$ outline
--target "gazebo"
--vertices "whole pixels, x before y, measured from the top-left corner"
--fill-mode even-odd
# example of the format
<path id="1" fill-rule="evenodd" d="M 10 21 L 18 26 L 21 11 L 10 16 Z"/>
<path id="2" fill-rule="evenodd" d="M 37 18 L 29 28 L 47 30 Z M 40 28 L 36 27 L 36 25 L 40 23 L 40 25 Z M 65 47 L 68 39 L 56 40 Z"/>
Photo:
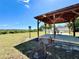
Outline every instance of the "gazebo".
<path id="1" fill-rule="evenodd" d="M 73 36 L 75 36 L 75 20 L 79 15 L 79 3 L 72 5 L 64 8 L 53 11 L 46 13 L 35 17 L 33 18 L 37 19 L 37 27 L 38 31 L 37 34 L 39 38 L 39 25 L 40 21 L 44 22 L 45 23 L 45 27 L 47 22 L 47 24 L 54 24 L 54 39 L 56 34 L 55 27 L 56 22 L 57 23 L 61 23 L 72 22 L 73 24 Z"/>

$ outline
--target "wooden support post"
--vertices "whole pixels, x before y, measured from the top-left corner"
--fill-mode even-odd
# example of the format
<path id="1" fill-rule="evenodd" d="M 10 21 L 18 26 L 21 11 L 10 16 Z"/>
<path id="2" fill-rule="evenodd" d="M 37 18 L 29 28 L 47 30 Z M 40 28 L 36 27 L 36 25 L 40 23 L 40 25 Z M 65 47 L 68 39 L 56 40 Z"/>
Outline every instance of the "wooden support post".
<path id="1" fill-rule="evenodd" d="M 54 39 L 56 37 L 56 33 L 55 26 L 55 15 L 53 15 L 54 23 Z"/>
<path id="2" fill-rule="evenodd" d="M 71 22 L 69 20 L 69 27 L 68 25 L 69 31 L 69 36 L 71 31 L 70 30 L 70 26 Z"/>
<path id="3" fill-rule="evenodd" d="M 44 23 L 45 27 L 45 35 L 46 33 L 46 23 Z"/>
<path id="4" fill-rule="evenodd" d="M 37 20 L 37 36 L 39 39 L 39 20 Z"/>
<path id="5" fill-rule="evenodd" d="M 75 20 L 74 18 L 72 22 L 73 24 L 73 35 L 75 38 Z"/>

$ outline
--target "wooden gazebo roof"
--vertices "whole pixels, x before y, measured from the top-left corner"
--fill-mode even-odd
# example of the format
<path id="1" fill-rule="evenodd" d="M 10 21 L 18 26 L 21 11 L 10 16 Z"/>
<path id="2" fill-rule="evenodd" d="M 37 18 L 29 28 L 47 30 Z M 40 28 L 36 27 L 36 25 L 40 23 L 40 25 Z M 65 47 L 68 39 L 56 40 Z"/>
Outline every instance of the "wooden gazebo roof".
<path id="1" fill-rule="evenodd" d="M 79 3 L 72 5 L 68 7 L 67 7 L 57 10 L 46 13 L 35 17 L 35 19 L 39 20 L 45 23 L 51 24 L 56 23 L 62 23 L 71 21 L 75 20 L 75 18 L 79 16 Z"/>

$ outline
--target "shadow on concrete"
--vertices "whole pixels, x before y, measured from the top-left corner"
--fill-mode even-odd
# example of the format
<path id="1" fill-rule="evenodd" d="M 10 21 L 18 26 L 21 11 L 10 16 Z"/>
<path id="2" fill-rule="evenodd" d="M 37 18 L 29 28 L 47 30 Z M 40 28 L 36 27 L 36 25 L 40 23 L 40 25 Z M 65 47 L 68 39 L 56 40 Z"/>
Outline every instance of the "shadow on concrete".
<path id="1" fill-rule="evenodd" d="M 13 46 L 25 55 L 31 59 L 32 59 L 31 56 L 32 58 L 33 51 L 37 46 L 38 42 L 38 38 L 35 38 L 27 42 L 22 43 L 16 46 Z"/>
<path id="2" fill-rule="evenodd" d="M 46 51 L 44 51 L 44 48 L 43 50 L 40 46 L 39 48 L 39 43 L 38 38 L 35 38 L 27 42 L 22 43 L 14 47 L 17 49 L 22 53 L 28 57 L 29 59 L 79 59 L 79 51 L 74 50 L 70 50 L 61 48 L 57 48 L 53 46 L 49 47 L 51 46 L 47 46 L 46 48 Z M 37 54 L 38 52 L 39 57 L 40 58 L 38 58 Z M 45 53 L 44 54 L 44 52 L 45 52 Z M 34 57 L 35 57 L 36 58 L 34 58 Z"/>

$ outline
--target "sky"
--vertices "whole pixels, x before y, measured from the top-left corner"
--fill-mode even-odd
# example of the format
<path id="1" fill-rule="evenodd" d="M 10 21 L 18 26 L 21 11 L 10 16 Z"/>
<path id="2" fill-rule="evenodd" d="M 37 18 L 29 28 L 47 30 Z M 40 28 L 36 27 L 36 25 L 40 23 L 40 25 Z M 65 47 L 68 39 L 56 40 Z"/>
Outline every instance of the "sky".
<path id="1" fill-rule="evenodd" d="M 36 28 L 37 25 L 36 20 L 35 18 L 34 20 L 34 17 L 39 15 L 42 14 L 52 11 L 62 8 L 69 6 L 74 4 L 79 3 L 79 0 L 0 0 L 0 29 L 28 29 L 28 26 L 31 26 L 32 28 Z"/>

